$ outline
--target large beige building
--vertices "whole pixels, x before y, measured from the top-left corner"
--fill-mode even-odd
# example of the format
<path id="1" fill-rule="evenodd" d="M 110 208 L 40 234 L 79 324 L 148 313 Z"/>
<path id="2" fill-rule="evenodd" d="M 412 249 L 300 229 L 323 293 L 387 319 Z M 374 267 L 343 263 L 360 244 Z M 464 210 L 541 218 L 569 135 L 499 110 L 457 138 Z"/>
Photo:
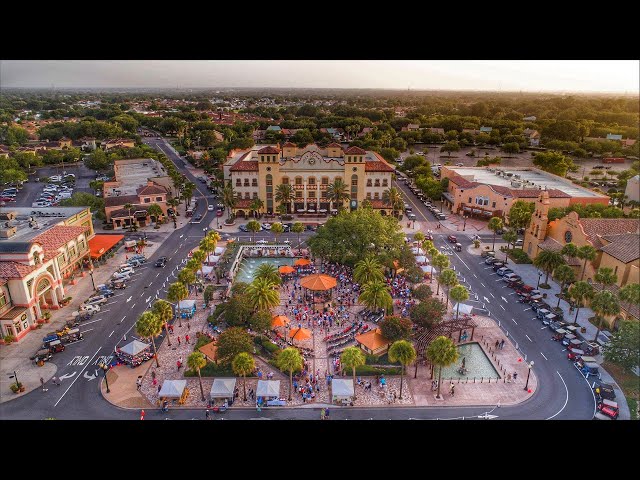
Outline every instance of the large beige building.
<path id="1" fill-rule="evenodd" d="M 355 147 L 344 149 L 338 143 L 332 143 L 323 148 L 313 144 L 300 148 L 292 143 L 286 143 L 281 147 L 259 145 L 251 149 L 238 152 L 232 151 L 224 165 L 224 179 L 231 182 L 238 200 L 234 209 L 235 215 L 246 216 L 252 212 L 251 205 L 254 199 L 259 198 L 264 204 L 264 210 L 269 214 L 275 213 L 279 205 L 275 198 L 277 187 L 282 184 L 290 184 L 293 188 L 295 199 L 287 206 L 288 212 L 303 215 L 315 215 L 328 213 L 338 208 L 326 196 L 328 186 L 340 178 L 346 184 L 350 198 L 349 206 L 352 210 L 358 208 L 365 199 L 369 200 L 373 208 L 380 210 L 382 214 L 391 213 L 390 206 L 383 203 L 383 192 L 391 186 L 391 177 L 394 170 L 381 156 L 374 152 Z"/>

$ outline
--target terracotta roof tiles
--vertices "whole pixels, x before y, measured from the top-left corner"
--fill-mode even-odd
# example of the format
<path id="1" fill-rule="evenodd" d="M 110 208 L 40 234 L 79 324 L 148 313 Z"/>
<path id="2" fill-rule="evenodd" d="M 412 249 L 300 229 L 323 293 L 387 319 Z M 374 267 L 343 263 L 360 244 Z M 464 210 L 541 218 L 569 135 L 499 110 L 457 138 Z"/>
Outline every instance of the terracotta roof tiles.
<path id="1" fill-rule="evenodd" d="M 602 238 L 611 242 L 601 248 L 602 251 L 624 263 L 629 263 L 640 258 L 640 236 L 636 233 L 632 233 L 628 234 L 624 234 L 603 236 Z"/>
<path id="2" fill-rule="evenodd" d="M 280 150 L 278 148 L 271 146 L 267 146 L 257 151 L 259 152 L 256 153 L 261 154 L 276 154 L 280 153 Z"/>
<path id="3" fill-rule="evenodd" d="M 0 264 L 0 278 L 7 279 L 18 278 L 22 278 L 26 277 L 29 273 L 33 272 L 37 268 L 36 266 L 26 265 L 13 261 L 2 261 Z"/>
<path id="4" fill-rule="evenodd" d="M 258 161 L 253 160 L 249 161 L 244 161 L 240 160 L 233 165 L 230 169 L 231 172 L 240 171 L 259 171 L 258 165 Z"/>
<path id="5" fill-rule="evenodd" d="M 365 155 L 366 151 L 356 146 L 351 146 L 344 151 L 345 154 L 354 155 Z"/>
<path id="6" fill-rule="evenodd" d="M 640 232 L 640 219 L 616 219 L 594 218 L 582 218 L 579 221 L 585 233 L 595 248 L 599 248 L 603 246 L 602 242 L 598 238 L 605 235 L 611 235 L 627 233 L 636 233 Z"/>
<path id="7" fill-rule="evenodd" d="M 160 185 L 155 184 L 153 185 L 147 185 L 142 187 L 137 190 L 138 195 L 164 194 L 168 193 L 166 188 L 165 187 Z"/>
<path id="8" fill-rule="evenodd" d="M 394 172 L 394 168 L 385 162 L 379 161 L 366 161 L 365 164 L 365 172 Z"/>

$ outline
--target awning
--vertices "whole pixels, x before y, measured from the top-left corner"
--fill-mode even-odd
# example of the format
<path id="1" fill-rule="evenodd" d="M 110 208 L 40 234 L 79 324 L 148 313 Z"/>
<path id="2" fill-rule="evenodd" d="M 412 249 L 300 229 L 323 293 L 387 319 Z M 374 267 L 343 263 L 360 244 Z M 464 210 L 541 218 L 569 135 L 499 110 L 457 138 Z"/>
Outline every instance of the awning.
<path id="1" fill-rule="evenodd" d="M 456 303 L 453 308 L 453 312 L 458 312 L 461 314 L 471 314 L 473 307 L 469 305 Z M 459 311 L 458 309 L 459 306 Z"/>
<path id="2" fill-rule="evenodd" d="M 208 275 L 212 273 L 214 268 L 211 266 L 209 266 L 203 265 L 200 269 L 196 270 L 195 274 L 199 276 L 202 271 L 203 276 L 204 275 Z"/>
<path id="3" fill-rule="evenodd" d="M 133 340 L 133 341 L 126 345 L 119 350 L 124 353 L 133 357 L 149 349 L 151 346 L 150 344 L 144 343 L 137 340 Z"/>
<path id="4" fill-rule="evenodd" d="M 279 397 L 280 393 L 280 380 L 259 380 L 257 385 L 256 392 L 256 397 Z"/>
<path id="5" fill-rule="evenodd" d="M 354 396 L 354 390 L 353 379 L 347 379 L 333 378 L 332 381 L 332 395 L 334 399 L 339 398 L 348 398 Z"/>
<path id="6" fill-rule="evenodd" d="M 162 385 L 162 387 L 158 395 L 160 399 L 161 398 L 181 398 L 182 395 L 186 386 L 186 380 L 165 380 Z"/>
<path id="7" fill-rule="evenodd" d="M 88 241 L 88 245 L 90 250 L 91 258 L 95 259 L 99 258 L 105 254 L 119 242 L 124 239 L 124 235 L 98 234 Z"/>
<path id="8" fill-rule="evenodd" d="M 442 195 L 445 199 L 452 203 L 455 203 L 455 200 L 451 194 L 447 192 L 443 192 Z"/>
<path id="9" fill-rule="evenodd" d="M 234 398 L 234 391 L 236 383 L 236 378 L 216 378 L 213 383 L 211 388 L 210 395 L 211 398 L 223 398 L 230 399 Z"/>
<path id="10" fill-rule="evenodd" d="M 178 303 L 178 308 L 181 310 L 191 310 L 196 308 L 196 301 L 194 300 L 180 300 Z"/>

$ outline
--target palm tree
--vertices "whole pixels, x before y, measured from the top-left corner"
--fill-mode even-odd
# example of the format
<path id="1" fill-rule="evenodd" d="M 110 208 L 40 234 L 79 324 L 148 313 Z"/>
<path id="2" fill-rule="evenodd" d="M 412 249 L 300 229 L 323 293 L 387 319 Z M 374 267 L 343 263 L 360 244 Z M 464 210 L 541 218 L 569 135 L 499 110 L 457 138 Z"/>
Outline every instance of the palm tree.
<path id="1" fill-rule="evenodd" d="M 458 320 L 459 314 L 459 310 L 460 302 L 466 301 L 469 297 L 469 292 L 463 285 L 457 285 L 451 288 L 450 295 L 451 299 L 457 303 L 456 314 L 456 320 Z"/>
<path id="2" fill-rule="evenodd" d="M 427 357 L 433 366 L 439 366 L 438 383 L 437 398 L 440 398 L 441 376 L 443 367 L 450 365 L 457 361 L 459 354 L 458 350 L 454 342 L 450 338 L 443 336 L 439 336 L 428 345 L 427 352 Z"/>
<path id="3" fill-rule="evenodd" d="M 416 361 L 416 352 L 412 344 L 405 340 L 399 340 L 391 344 L 393 345 L 389 348 L 388 355 L 389 361 L 394 363 L 398 361 L 401 365 L 401 380 L 399 397 L 402 398 L 403 382 L 406 366 Z"/>
<path id="4" fill-rule="evenodd" d="M 565 286 L 573 283 L 577 280 L 573 268 L 565 264 L 566 265 L 561 265 L 555 269 L 554 275 L 556 280 L 560 282 L 560 293 L 558 298 L 558 302 L 556 308 L 559 308 L 560 303 Z"/>
<path id="5" fill-rule="evenodd" d="M 188 292 L 187 288 L 183 283 L 179 282 L 175 282 L 170 284 L 167 292 L 167 297 L 168 301 L 174 303 L 176 307 L 175 312 L 178 317 L 179 321 L 179 326 L 181 326 L 181 316 L 179 313 L 179 302 L 187 298 L 188 296 Z"/>
<path id="6" fill-rule="evenodd" d="M 281 205 L 286 205 L 286 213 L 291 213 L 291 203 L 295 196 L 293 186 L 289 184 L 281 184 L 276 187 L 275 196 L 275 200 Z"/>
<path id="7" fill-rule="evenodd" d="M 253 356 L 246 352 L 241 352 L 236 355 L 232 361 L 232 369 L 234 374 L 243 376 L 243 396 L 244 401 L 247 401 L 246 386 L 246 376 L 254 371 L 256 367 L 255 362 Z"/>
<path id="8" fill-rule="evenodd" d="M 296 233 L 298 236 L 298 246 L 299 244 L 300 246 L 301 240 L 300 234 L 305 231 L 305 226 L 300 222 L 295 222 L 291 228 L 291 232 Z"/>
<path id="9" fill-rule="evenodd" d="M 260 310 L 268 310 L 273 307 L 277 306 L 280 302 L 280 297 L 276 284 L 264 278 L 258 278 L 248 285 L 245 291 L 252 306 Z"/>
<path id="10" fill-rule="evenodd" d="M 621 301 L 629 303 L 636 305 L 640 305 L 640 284 L 635 283 L 629 284 L 619 290 L 618 294 Z"/>
<path id="11" fill-rule="evenodd" d="M 590 301 L 593 297 L 595 293 L 593 286 L 587 282 L 583 281 L 579 281 L 574 283 L 569 292 L 570 297 L 575 301 L 577 308 L 576 314 L 574 320 L 574 325 L 578 325 L 577 319 L 580 309 L 585 306 L 586 301 Z"/>
<path id="12" fill-rule="evenodd" d="M 425 236 L 422 232 L 418 232 L 414 234 L 414 241 L 419 242 L 419 244 L 425 240 Z"/>
<path id="13" fill-rule="evenodd" d="M 206 238 L 208 238 L 214 242 L 214 247 L 211 251 L 215 250 L 215 247 L 220 240 L 221 240 L 221 236 L 218 232 L 213 230 L 209 230 L 206 235 Z"/>
<path id="14" fill-rule="evenodd" d="M 582 272 L 580 280 L 584 279 L 585 272 L 587 264 L 587 261 L 591 261 L 591 262 L 595 260 L 597 256 L 597 250 L 593 246 L 589 245 L 585 245 L 578 248 L 577 257 L 585 261 L 584 262 Z"/>
<path id="15" fill-rule="evenodd" d="M 272 225 L 271 230 L 271 232 L 273 232 L 275 236 L 276 242 L 277 244 L 279 235 L 283 233 L 284 232 L 284 228 L 281 222 L 276 222 Z"/>
<path id="16" fill-rule="evenodd" d="M 458 284 L 457 276 L 455 272 L 451 269 L 446 269 L 440 272 L 439 279 L 439 284 L 443 285 L 446 289 L 446 296 L 445 305 L 448 309 L 449 292 L 450 288 Z"/>
<path id="17" fill-rule="evenodd" d="M 359 297 L 359 301 L 365 304 L 370 310 L 377 311 L 384 308 L 387 312 L 393 307 L 393 301 L 386 284 L 382 281 L 374 281 L 364 285 L 361 290 L 361 293 Z"/>
<path id="18" fill-rule="evenodd" d="M 292 378 L 293 372 L 301 370 L 303 365 L 303 358 L 297 348 L 292 347 L 288 347 L 278 353 L 276 360 L 276 364 L 279 369 L 283 371 L 288 371 L 290 376 L 288 401 L 292 401 Z"/>
<path id="19" fill-rule="evenodd" d="M 167 334 L 168 346 L 171 346 L 170 336 L 169 333 L 168 322 L 173 316 L 173 311 L 172 307 L 170 303 L 161 299 L 159 299 L 154 302 L 152 309 L 152 312 L 159 317 L 162 323 Z"/>
<path id="20" fill-rule="evenodd" d="M 261 209 L 264 207 L 264 203 L 261 199 L 256 197 L 252 201 L 249 208 L 254 212 L 254 216 L 257 218 L 260 213 Z"/>
<path id="21" fill-rule="evenodd" d="M 150 205 L 147 210 L 147 214 L 151 217 L 155 219 L 153 220 L 157 223 L 159 222 L 160 218 L 164 213 L 162 209 L 159 205 L 154 203 L 154 204 Z"/>
<path id="22" fill-rule="evenodd" d="M 177 278 L 179 282 L 183 283 L 187 288 L 196 281 L 196 277 L 194 272 L 191 268 L 184 267 L 178 274 Z"/>
<path id="23" fill-rule="evenodd" d="M 326 191 L 326 196 L 332 204 L 337 204 L 339 211 L 343 209 L 345 201 L 350 199 L 350 195 L 348 191 L 348 187 L 346 183 L 340 178 L 336 178 L 333 183 L 329 184 Z"/>
<path id="24" fill-rule="evenodd" d="M 598 323 L 597 331 L 593 341 L 597 341 L 598 336 L 602 328 L 603 317 L 617 315 L 621 312 L 621 307 L 618 299 L 616 295 L 609 291 L 600 291 L 594 295 L 593 299 L 590 304 L 590 308 L 596 313 L 596 319 Z"/>
<path id="25" fill-rule="evenodd" d="M 187 358 L 187 365 L 189 369 L 197 372 L 200 386 L 202 402 L 206 400 L 202 383 L 201 374 L 201 369 L 205 366 L 207 362 L 204 354 L 199 351 L 193 351 Z"/>
<path id="26" fill-rule="evenodd" d="M 135 325 L 136 333 L 143 338 L 151 338 L 154 354 L 156 361 L 156 366 L 160 367 L 155 342 L 155 337 L 161 333 L 163 324 L 159 317 L 150 311 L 146 311 L 140 316 Z"/>
<path id="27" fill-rule="evenodd" d="M 228 208 L 228 215 L 227 220 L 230 221 L 232 217 L 232 209 L 235 207 L 237 199 L 234 191 L 231 182 L 227 182 L 222 190 L 222 201 L 224 205 Z"/>
<path id="28" fill-rule="evenodd" d="M 202 267 L 203 266 L 203 262 L 207 259 L 208 255 L 203 251 L 199 249 L 195 251 L 194 251 L 192 255 L 192 260 L 196 262 L 199 270 L 200 270 L 201 277 L 204 281 Z"/>
<path id="29" fill-rule="evenodd" d="M 533 262 L 534 266 L 535 266 L 546 272 L 545 282 L 543 283 L 547 284 L 549 276 L 555 269 L 561 265 L 565 264 L 565 261 L 563 257 L 559 252 L 555 252 L 550 250 L 542 250 L 538 255 Z"/>
<path id="30" fill-rule="evenodd" d="M 278 271 L 277 267 L 273 264 L 269 263 L 264 263 L 257 267 L 254 279 L 260 278 L 265 279 L 272 283 L 277 284 L 281 284 L 281 278 Z"/>
<path id="31" fill-rule="evenodd" d="M 199 250 L 203 251 L 206 255 L 207 258 L 211 253 L 215 251 L 216 246 L 217 242 L 214 239 L 207 235 L 199 242 Z"/>
<path id="32" fill-rule="evenodd" d="M 361 285 L 369 283 L 373 281 L 384 281 L 384 276 L 382 266 L 375 257 L 370 256 L 356 262 L 353 276 L 355 281 Z"/>
<path id="33" fill-rule="evenodd" d="M 356 398 L 355 394 L 356 376 L 356 368 L 366 364 L 366 358 L 360 348 L 352 346 L 345 348 L 340 358 L 341 364 L 346 368 L 352 368 L 354 391 L 354 399 Z"/>
<path id="34" fill-rule="evenodd" d="M 497 231 L 502 229 L 503 227 L 503 223 L 501 219 L 497 217 L 492 217 L 488 224 L 488 228 L 493 231 L 493 243 L 492 250 L 495 251 L 495 243 L 496 233 Z"/>
<path id="35" fill-rule="evenodd" d="M 571 259 L 579 258 L 578 257 L 579 253 L 579 249 L 578 248 L 575 244 L 571 243 L 566 243 L 562 248 L 560 252 L 563 255 Z"/>
<path id="36" fill-rule="evenodd" d="M 432 256 L 432 263 L 433 267 L 437 267 L 441 272 L 450 265 L 450 262 L 448 256 L 443 254 L 438 253 Z M 440 284 L 438 280 L 438 282 L 436 296 L 439 295 L 439 290 Z M 432 276 L 433 278 L 433 271 Z"/>
<path id="37" fill-rule="evenodd" d="M 255 220 L 250 220 L 246 225 L 247 230 L 250 232 L 254 234 L 260 231 L 261 230 L 261 226 L 259 222 Z M 252 235 L 252 241 L 256 240 L 255 239 L 255 235 Z"/>
<path id="38" fill-rule="evenodd" d="M 182 191 L 183 197 L 184 197 L 186 201 L 186 205 L 190 205 L 191 200 L 193 196 L 194 191 L 196 187 L 192 182 L 188 182 L 184 184 Z"/>
<path id="39" fill-rule="evenodd" d="M 403 199 L 402 194 L 398 188 L 394 187 L 390 187 L 390 188 L 384 191 L 382 197 L 383 201 L 391 206 L 392 210 L 392 215 L 396 215 L 398 210 L 402 208 L 403 203 Z"/>
<path id="40" fill-rule="evenodd" d="M 604 291 L 605 287 L 617 283 L 617 276 L 612 269 L 607 267 L 603 267 L 598 269 L 594 278 L 595 282 L 601 285 L 601 291 Z"/>
<path id="41" fill-rule="evenodd" d="M 123 208 L 128 210 L 128 216 L 129 224 L 130 228 L 133 227 L 133 223 L 134 223 L 131 218 L 131 211 L 134 206 L 130 203 L 125 203 L 127 204 L 124 204 Z"/>
<path id="42" fill-rule="evenodd" d="M 502 237 L 505 242 L 507 242 L 507 252 L 511 246 L 515 247 L 514 246 L 514 244 L 518 238 L 517 232 L 513 230 L 507 230 L 503 235 Z"/>

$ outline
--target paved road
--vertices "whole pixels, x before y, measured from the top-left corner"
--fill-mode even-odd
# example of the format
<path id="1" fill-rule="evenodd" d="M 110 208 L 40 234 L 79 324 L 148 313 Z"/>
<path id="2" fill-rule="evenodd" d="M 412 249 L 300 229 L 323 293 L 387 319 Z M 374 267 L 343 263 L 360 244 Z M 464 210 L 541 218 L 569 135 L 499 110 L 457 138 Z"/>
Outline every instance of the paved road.
<path id="1" fill-rule="evenodd" d="M 172 281 L 188 250 L 194 247 L 203 236 L 202 227 L 213 219 L 213 213 L 206 210 L 210 198 L 199 191 L 195 195 L 207 200 L 199 203 L 197 212 L 203 215 L 202 224 L 188 224 L 169 235 L 145 266 L 136 272 L 132 286 L 121 292 L 90 322 L 83 322 L 85 340 L 69 347 L 54 358 L 58 368 L 57 376 L 63 378 L 61 387 L 50 386 L 48 392 L 36 390 L 22 397 L 0 405 L 0 419 L 41 419 L 50 417 L 62 419 L 137 419 L 140 412 L 115 408 L 104 400 L 99 393 L 97 364 L 112 354 L 115 346 L 125 333 L 130 337 L 135 321 L 155 296 L 163 297 L 162 285 Z M 529 361 L 534 359 L 539 388 L 530 400 L 516 406 L 494 408 L 495 406 L 462 407 L 332 409 L 331 419 L 441 419 L 477 417 L 488 412 L 500 419 L 591 419 L 595 408 L 593 395 L 586 381 L 566 358 L 561 346 L 550 339 L 551 335 L 547 329 L 541 330 L 541 322 L 532 320 L 531 312 L 525 311 L 526 306 L 516 303 L 511 290 L 501 288 L 504 284 L 473 255 L 466 252 L 466 246 L 471 243 L 471 238 L 458 233 L 459 240 L 465 248 L 462 252 L 453 252 L 446 240 L 446 234 L 435 235 L 435 244 L 449 255 L 452 263 L 461 274 L 461 281 L 480 299 L 472 305 L 481 307 L 483 302 L 491 315 L 505 326 Z M 240 419 L 318 419 L 318 408 L 266 409 L 259 413 L 252 409 L 233 410 L 213 418 Z M 204 419 L 203 410 L 172 410 L 165 414 L 155 410 L 147 413 L 146 419 Z M 182 166 L 181 160 L 159 139 L 149 139 L 150 144 L 164 151 L 199 188 L 201 184 Z M 153 259 L 164 254 L 170 259 L 165 269 L 153 268 Z M 414 213 L 432 221 L 424 206 L 414 201 Z M 239 233 L 232 236 L 246 237 L 250 235 Z M 298 236 L 289 233 L 292 241 Z"/>

